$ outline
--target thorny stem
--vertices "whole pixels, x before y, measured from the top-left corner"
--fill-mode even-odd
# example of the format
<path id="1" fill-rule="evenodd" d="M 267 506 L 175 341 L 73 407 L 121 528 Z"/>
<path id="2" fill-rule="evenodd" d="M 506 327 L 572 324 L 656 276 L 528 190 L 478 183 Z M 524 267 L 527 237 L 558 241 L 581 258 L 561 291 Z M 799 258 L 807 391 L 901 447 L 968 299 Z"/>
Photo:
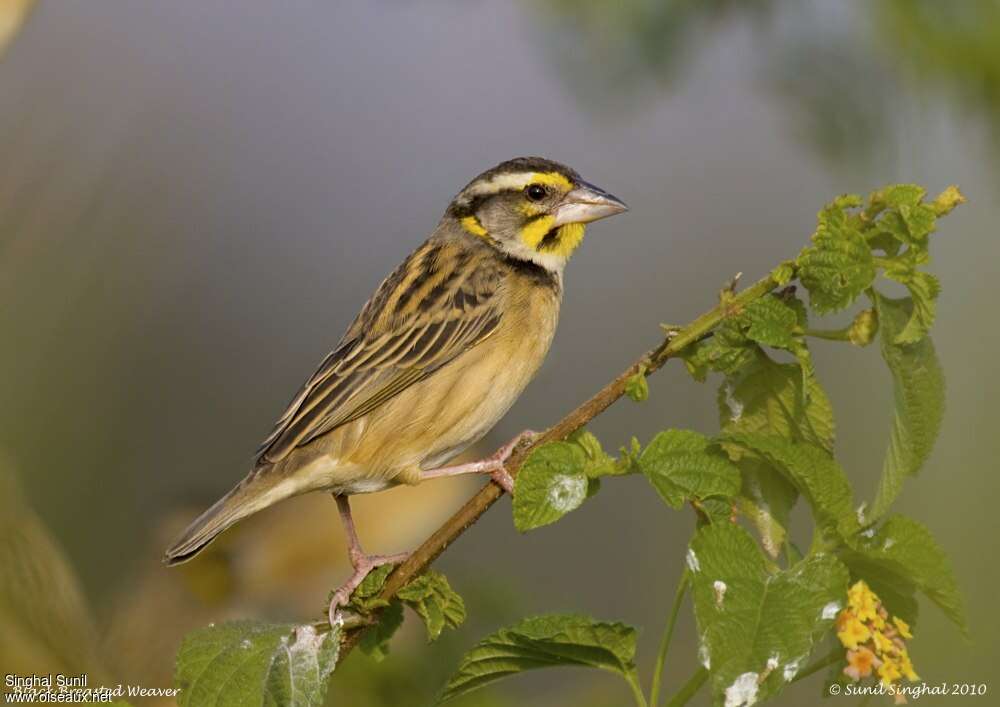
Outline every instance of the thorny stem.
<path id="1" fill-rule="evenodd" d="M 701 339 L 728 318 L 737 314 L 749 303 L 764 296 L 779 286 L 774 276 L 770 274 L 738 294 L 722 298 L 717 306 L 705 313 L 640 357 L 625 370 L 595 394 L 537 437 L 528 445 L 519 446 L 509 459 L 505 467 L 514 478 L 531 450 L 548 442 L 561 440 L 588 423 L 624 395 L 627 381 L 645 367 L 644 374 L 648 376 L 664 365 L 670 359 L 678 356 L 685 348 Z M 503 495 L 500 486 L 489 482 L 473 496 L 450 518 L 446 521 L 389 575 L 378 597 L 387 602 L 394 598 L 400 589 L 425 571 L 440 554 L 480 518 Z M 368 626 L 362 626 L 345 631 L 340 653 L 340 661 L 353 649 Z"/>
<path id="2" fill-rule="evenodd" d="M 682 574 L 662 637 L 655 665 L 649 702 L 652 707 L 658 707 L 662 676 L 668 651 L 678 616 L 689 582 L 689 576 L 686 569 Z"/>

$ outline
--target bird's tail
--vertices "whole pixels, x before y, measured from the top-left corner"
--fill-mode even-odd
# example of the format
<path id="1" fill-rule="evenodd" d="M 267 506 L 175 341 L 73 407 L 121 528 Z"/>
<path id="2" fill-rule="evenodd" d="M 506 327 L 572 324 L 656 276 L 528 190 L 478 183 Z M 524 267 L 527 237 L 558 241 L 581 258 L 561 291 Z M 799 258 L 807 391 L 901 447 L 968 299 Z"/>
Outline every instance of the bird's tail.
<path id="1" fill-rule="evenodd" d="M 249 476 L 194 520 L 166 552 L 164 558 L 164 563 L 171 566 L 185 562 L 192 558 L 224 531 L 240 520 L 278 501 L 295 494 L 299 491 L 292 484 L 284 483 L 272 484 L 265 473 L 263 477 L 255 475 Z"/>

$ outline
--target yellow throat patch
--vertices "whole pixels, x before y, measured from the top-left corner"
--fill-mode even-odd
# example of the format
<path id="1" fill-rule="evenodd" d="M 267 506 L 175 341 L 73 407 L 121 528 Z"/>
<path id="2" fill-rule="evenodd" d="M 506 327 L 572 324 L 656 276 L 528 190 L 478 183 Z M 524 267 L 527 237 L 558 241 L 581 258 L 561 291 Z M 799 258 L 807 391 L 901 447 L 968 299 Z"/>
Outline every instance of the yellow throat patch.
<path id="1" fill-rule="evenodd" d="M 552 254 L 565 258 L 569 257 L 582 241 L 585 233 L 585 225 L 581 223 L 573 223 L 564 225 L 558 228 L 553 237 L 546 238 L 552 229 L 552 224 L 555 219 L 551 216 L 542 216 L 528 223 L 522 230 L 520 236 L 523 243 L 535 251 Z"/>

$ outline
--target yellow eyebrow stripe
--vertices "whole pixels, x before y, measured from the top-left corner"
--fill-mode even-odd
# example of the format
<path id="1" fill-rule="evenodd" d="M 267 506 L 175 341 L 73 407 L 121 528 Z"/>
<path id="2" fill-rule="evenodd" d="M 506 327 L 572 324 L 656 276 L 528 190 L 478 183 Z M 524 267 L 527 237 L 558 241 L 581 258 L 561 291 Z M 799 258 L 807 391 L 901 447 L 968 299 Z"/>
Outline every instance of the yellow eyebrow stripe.
<path id="1" fill-rule="evenodd" d="M 523 185 L 526 186 L 531 183 L 537 183 L 556 187 L 565 191 L 569 191 L 572 187 L 570 180 L 560 173 L 556 172 L 547 172 L 543 173 L 533 173 L 528 181 Z"/>
<path id="2" fill-rule="evenodd" d="M 562 192 L 567 192 L 572 189 L 573 185 L 570 179 L 558 172 L 524 172 L 512 174 L 504 174 L 496 176 L 488 181 L 475 183 L 466 189 L 456 200 L 461 204 L 467 204 L 474 196 L 495 194 L 507 190 L 521 190 L 533 183 L 537 183 L 551 186 Z"/>

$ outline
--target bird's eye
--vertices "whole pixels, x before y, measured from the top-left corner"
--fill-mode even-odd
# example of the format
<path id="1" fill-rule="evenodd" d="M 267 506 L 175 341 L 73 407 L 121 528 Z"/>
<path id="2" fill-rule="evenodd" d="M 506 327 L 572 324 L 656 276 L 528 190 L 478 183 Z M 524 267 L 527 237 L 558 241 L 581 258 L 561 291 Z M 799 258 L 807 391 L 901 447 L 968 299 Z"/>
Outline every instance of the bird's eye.
<path id="1" fill-rule="evenodd" d="M 547 195 L 547 191 L 545 187 L 539 184 L 530 184 L 525 190 L 526 195 L 531 201 L 538 202 L 544 199 Z"/>

